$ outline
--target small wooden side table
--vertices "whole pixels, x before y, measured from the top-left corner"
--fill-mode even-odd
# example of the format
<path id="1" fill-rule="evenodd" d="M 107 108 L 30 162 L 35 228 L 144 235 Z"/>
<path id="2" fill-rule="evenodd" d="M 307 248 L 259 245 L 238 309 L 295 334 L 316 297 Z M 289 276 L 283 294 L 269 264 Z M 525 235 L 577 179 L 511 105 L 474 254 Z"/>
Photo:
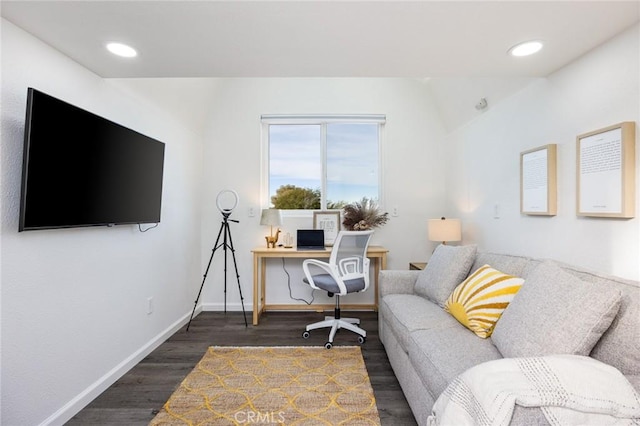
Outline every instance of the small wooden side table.
<path id="1" fill-rule="evenodd" d="M 409 269 L 412 270 L 422 270 L 426 267 L 427 263 L 428 262 L 410 262 L 409 265 Z"/>

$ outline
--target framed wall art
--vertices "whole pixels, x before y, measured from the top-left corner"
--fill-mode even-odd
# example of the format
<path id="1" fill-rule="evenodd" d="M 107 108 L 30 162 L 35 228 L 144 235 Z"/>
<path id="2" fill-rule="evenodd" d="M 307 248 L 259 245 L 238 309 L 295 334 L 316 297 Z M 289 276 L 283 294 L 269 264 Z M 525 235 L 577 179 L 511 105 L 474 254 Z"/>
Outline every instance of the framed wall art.
<path id="1" fill-rule="evenodd" d="M 635 122 L 623 122 L 577 136 L 577 216 L 583 216 L 621 218 L 633 218 L 635 214 Z"/>
<path id="2" fill-rule="evenodd" d="M 321 211 L 313 213 L 313 229 L 324 229 L 325 246 L 332 246 L 340 230 L 340 211 Z"/>
<path id="3" fill-rule="evenodd" d="M 531 215 L 555 216 L 557 213 L 557 144 L 549 144 L 520 153 L 520 201 L 521 213 Z"/>

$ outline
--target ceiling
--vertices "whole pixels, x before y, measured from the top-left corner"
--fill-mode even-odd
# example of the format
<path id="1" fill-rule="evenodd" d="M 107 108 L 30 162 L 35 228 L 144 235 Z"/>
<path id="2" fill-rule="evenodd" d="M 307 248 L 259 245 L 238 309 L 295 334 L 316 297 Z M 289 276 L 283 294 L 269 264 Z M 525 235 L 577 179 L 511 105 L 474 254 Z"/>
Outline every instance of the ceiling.
<path id="1" fill-rule="evenodd" d="M 335 0 L 267 1 L 6 1 L 1 2 L 2 16 L 104 78 L 187 77 L 397 77 L 420 78 L 455 77 L 527 78 L 547 76 L 637 22 L 640 16 L 640 3 L 636 1 L 383 1 L 341 1 Z M 545 48 L 532 58 L 511 58 L 506 51 L 517 42 L 538 38 L 545 42 Z M 139 57 L 132 59 L 116 58 L 103 48 L 107 41 L 122 41 L 138 49 Z"/>

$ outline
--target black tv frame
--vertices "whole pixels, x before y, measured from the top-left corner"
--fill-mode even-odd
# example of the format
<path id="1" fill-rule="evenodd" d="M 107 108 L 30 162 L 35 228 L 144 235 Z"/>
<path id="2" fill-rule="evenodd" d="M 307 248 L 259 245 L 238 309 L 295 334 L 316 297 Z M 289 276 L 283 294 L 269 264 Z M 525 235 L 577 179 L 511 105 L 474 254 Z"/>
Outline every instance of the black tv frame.
<path id="1" fill-rule="evenodd" d="M 27 91 L 27 104 L 25 122 L 19 225 L 19 231 L 100 226 L 106 226 L 160 222 L 163 190 L 165 144 L 162 142 L 40 91 L 30 87 Z M 93 156 L 94 160 L 99 157 L 103 163 L 98 162 L 98 166 L 112 167 L 106 171 L 112 173 L 119 168 L 121 173 L 109 175 L 121 180 L 119 188 L 126 186 L 130 203 L 125 202 L 119 209 L 111 205 L 113 215 L 94 214 L 95 220 L 87 220 L 93 215 L 85 213 L 80 220 L 76 220 L 55 218 L 45 224 L 40 216 L 34 221 L 31 209 L 55 208 L 56 202 L 51 197 L 52 205 L 48 206 L 46 200 L 34 200 L 29 196 L 35 194 L 44 198 L 54 195 L 36 193 L 43 188 L 35 186 L 33 179 L 33 162 L 44 163 L 42 152 L 52 154 L 55 145 L 39 148 L 43 151 L 33 154 L 33 137 L 44 137 L 41 129 L 34 129 L 34 120 L 48 124 L 51 118 L 47 117 L 34 117 L 34 103 L 47 102 L 80 120 L 80 123 L 56 123 L 55 126 L 88 126 L 89 131 L 85 140 L 79 141 L 80 136 L 73 134 L 65 141 L 58 140 L 61 149 L 69 148 L 88 147 L 92 149 L 109 148 Z M 101 185 L 104 188 L 97 187 L 89 200 L 96 205 L 84 205 L 86 209 L 97 209 L 115 200 L 108 201 L 107 196 L 120 196 L 122 200 L 127 200 L 126 196 L 116 193 L 118 186 Z M 149 211 L 137 216 L 129 212 L 123 213 L 130 206 L 135 207 L 144 202 L 153 203 Z M 152 158 L 152 164 L 146 169 L 144 174 L 139 173 L 135 160 Z M 82 170 L 90 175 L 96 174 L 91 167 L 79 165 L 78 170 Z M 131 198 L 139 185 L 144 185 L 145 192 L 136 191 L 142 198 Z M 130 156 L 120 157 L 113 151 L 124 148 Z M 80 179 L 74 179 L 72 184 L 83 185 L 91 185 L 90 179 L 85 183 Z M 132 174 L 134 170 L 140 181 L 127 179 L 126 173 Z M 50 172 L 56 166 L 52 165 L 40 173 Z M 62 198 L 72 196 L 62 190 Z M 56 143 L 55 138 L 63 139 L 58 133 L 51 142 Z M 66 178 L 69 183 L 74 176 L 70 174 Z M 84 154 L 92 154 L 91 149 Z M 67 170 L 62 170 L 61 174 L 65 174 Z M 91 131 L 98 132 L 91 136 Z M 36 114 L 43 114 L 40 110 Z M 102 145 L 88 145 L 92 143 Z"/>

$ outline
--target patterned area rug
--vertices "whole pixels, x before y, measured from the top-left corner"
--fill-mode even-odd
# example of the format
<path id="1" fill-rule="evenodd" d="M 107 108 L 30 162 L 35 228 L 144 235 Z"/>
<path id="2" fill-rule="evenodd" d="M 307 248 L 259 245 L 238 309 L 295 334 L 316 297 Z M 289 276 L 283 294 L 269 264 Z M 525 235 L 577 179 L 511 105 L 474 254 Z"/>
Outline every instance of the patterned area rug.
<path id="1" fill-rule="evenodd" d="M 329 350 L 322 347 L 210 347 L 202 359 L 165 404 L 163 408 L 149 425 L 222 425 L 245 424 L 280 424 L 301 426 L 314 425 L 379 425 L 380 421 L 371 385 L 359 347 L 335 347 Z"/>

